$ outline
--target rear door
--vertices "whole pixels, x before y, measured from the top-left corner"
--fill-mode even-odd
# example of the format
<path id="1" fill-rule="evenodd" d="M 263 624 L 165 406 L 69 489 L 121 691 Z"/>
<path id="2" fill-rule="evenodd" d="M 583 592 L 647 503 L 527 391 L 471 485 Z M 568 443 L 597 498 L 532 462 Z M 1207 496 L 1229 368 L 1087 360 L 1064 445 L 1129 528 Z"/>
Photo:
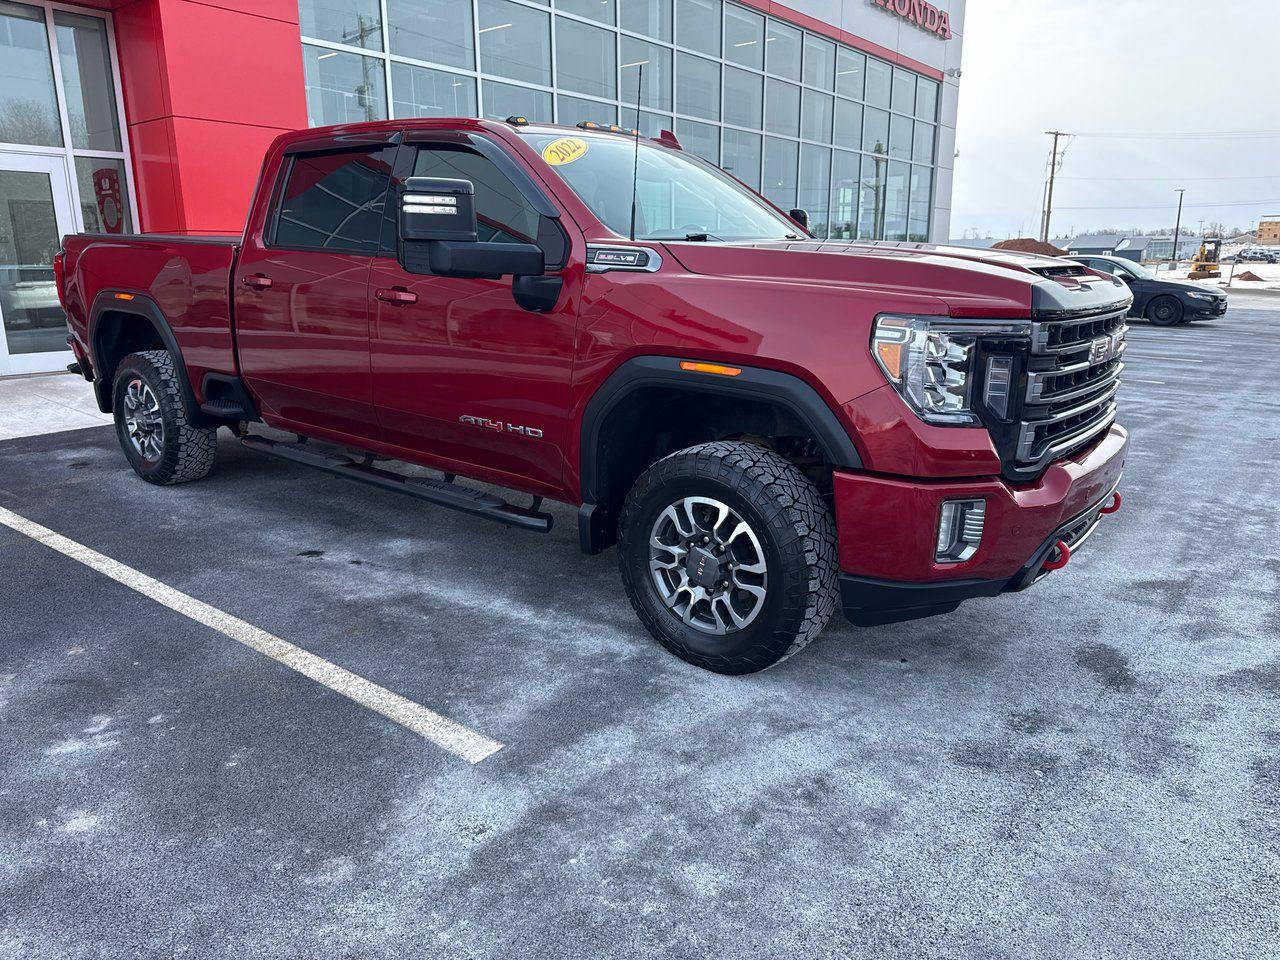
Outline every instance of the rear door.
<path id="1" fill-rule="evenodd" d="M 546 313 L 527 312 L 513 301 L 511 277 L 498 280 L 450 278 L 406 273 L 394 259 L 378 259 L 372 270 L 370 289 L 374 399 L 385 440 L 468 475 L 520 488 L 559 494 L 568 439 L 569 393 L 575 346 L 577 287 L 568 273 L 556 308 Z M 485 152 L 478 151 L 475 137 L 455 135 L 406 144 L 397 163 L 396 187 L 407 176 L 465 179 L 474 183 L 480 240 L 537 243 L 544 251 L 548 272 L 556 272 L 568 262 L 570 239 L 551 202 L 523 168 L 489 141 Z"/>
<path id="2" fill-rule="evenodd" d="M 260 239 L 251 233 L 243 246 L 234 283 L 237 342 L 243 376 L 266 409 L 287 426 L 318 429 L 363 439 L 378 439 L 370 370 L 368 285 L 371 265 L 384 250 L 383 237 L 387 197 L 396 150 L 390 133 L 380 142 L 304 149 L 285 158 L 275 189 L 275 201 Z"/>

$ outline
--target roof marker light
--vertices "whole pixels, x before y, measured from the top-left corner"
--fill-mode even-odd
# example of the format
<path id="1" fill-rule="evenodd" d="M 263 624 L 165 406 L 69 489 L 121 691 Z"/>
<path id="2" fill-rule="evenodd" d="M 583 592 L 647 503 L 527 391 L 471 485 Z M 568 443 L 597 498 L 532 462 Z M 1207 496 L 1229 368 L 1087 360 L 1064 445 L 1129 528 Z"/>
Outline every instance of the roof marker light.
<path id="1" fill-rule="evenodd" d="M 695 372 L 734 377 L 739 376 L 742 372 L 740 368 L 703 362 L 681 361 L 679 365 L 681 370 L 688 372 Z"/>
<path id="2" fill-rule="evenodd" d="M 127 293 L 115 293 L 114 298 L 119 300 L 126 301 L 130 301 L 135 299 L 135 295 Z"/>

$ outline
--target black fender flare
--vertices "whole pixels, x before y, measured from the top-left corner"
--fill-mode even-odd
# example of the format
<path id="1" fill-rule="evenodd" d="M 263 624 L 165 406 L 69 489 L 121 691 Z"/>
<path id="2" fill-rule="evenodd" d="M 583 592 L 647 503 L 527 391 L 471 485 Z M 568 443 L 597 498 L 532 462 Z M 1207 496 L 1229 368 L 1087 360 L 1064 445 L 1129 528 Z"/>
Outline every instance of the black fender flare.
<path id="1" fill-rule="evenodd" d="M 772 369 L 734 365 L 742 372 L 733 377 L 681 370 L 681 358 L 670 356 L 638 356 L 625 361 L 608 377 L 586 404 L 581 422 L 580 471 L 580 491 L 583 503 L 579 515 L 580 542 L 584 552 L 598 553 L 612 542 L 606 517 L 599 508 L 599 441 L 604 422 L 619 403 L 636 390 L 654 386 L 669 386 L 684 391 L 694 391 L 768 402 L 785 408 L 809 429 L 829 463 L 840 469 L 859 469 L 863 465 L 851 435 L 816 389 L 801 378 Z"/>
<path id="2" fill-rule="evenodd" d="M 109 288 L 101 291 L 94 297 L 89 314 L 88 332 L 90 357 L 98 377 L 93 384 L 99 407 L 104 413 L 112 412 L 111 392 L 115 370 L 107 370 L 103 362 L 100 319 L 104 313 L 113 312 L 138 315 L 148 320 L 158 332 L 166 348 L 173 357 L 180 381 L 180 385 L 193 425 L 208 426 L 219 422 L 201 412 L 191 385 L 184 357 L 175 335 L 164 314 L 153 300 L 144 294 L 128 290 Z M 116 294 L 126 294 L 128 299 L 117 298 Z"/>

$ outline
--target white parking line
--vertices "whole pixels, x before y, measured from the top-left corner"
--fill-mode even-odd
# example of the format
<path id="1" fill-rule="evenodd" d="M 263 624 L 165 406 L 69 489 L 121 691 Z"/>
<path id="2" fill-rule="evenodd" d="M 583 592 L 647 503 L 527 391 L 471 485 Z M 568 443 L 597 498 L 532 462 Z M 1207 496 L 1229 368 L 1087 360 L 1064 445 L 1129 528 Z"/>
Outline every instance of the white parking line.
<path id="1" fill-rule="evenodd" d="M 1130 351 L 1126 351 L 1125 355 L 1141 359 L 1159 360 L 1164 361 L 1203 364 L 1207 361 L 1193 358 L 1171 357 L 1154 354 L 1141 354 Z"/>
<path id="2" fill-rule="evenodd" d="M 471 763 L 478 763 L 501 749 L 503 745 L 246 622 L 172 588 L 132 568 L 0 507 L 0 523 L 98 572 L 180 614 L 250 648 L 303 675 L 358 704 L 376 712 Z"/>
<path id="3" fill-rule="evenodd" d="M 1166 381 L 1140 379 L 1131 377 L 1125 377 L 1123 382 L 1130 383 L 1138 383 L 1156 385 L 1165 385 Z"/>

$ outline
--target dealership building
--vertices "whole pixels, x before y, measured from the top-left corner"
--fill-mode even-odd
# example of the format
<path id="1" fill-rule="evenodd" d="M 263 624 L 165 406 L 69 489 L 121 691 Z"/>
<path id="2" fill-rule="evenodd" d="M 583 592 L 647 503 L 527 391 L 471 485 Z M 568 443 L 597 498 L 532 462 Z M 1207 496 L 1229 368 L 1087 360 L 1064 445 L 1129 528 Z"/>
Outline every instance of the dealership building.
<path id="1" fill-rule="evenodd" d="M 531 121 L 619 123 L 653 136 L 670 129 L 685 148 L 723 167 L 785 209 L 804 208 L 822 238 L 945 239 L 949 226 L 964 0 L 531 0 L 86 0 L 82 3 L 0 0 L 0 375 L 61 369 L 67 362 L 64 323 L 52 293 L 52 259 L 62 235 L 80 231 L 239 234 L 264 150 L 274 135 L 298 127 L 422 116 L 526 117 Z"/>

